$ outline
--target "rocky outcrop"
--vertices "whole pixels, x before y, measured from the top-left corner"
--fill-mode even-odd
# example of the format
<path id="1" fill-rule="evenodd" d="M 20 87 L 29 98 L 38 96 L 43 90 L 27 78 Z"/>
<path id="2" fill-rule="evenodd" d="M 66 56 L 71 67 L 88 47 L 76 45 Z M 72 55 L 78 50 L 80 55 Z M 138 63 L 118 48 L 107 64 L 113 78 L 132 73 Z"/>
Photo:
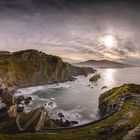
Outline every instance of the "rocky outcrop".
<path id="1" fill-rule="evenodd" d="M 81 75 L 86 75 L 95 72 L 92 68 L 84 67 L 83 68 L 79 67 L 73 66 L 69 63 L 63 62 L 61 58 L 56 56 L 48 55 L 42 52 L 40 52 L 36 50 L 26 50 L 24 51 L 20 51 L 12 53 L 0 53 L 0 77 L 5 85 L 8 87 L 19 86 L 25 86 L 41 84 L 50 83 L 61 82 L 70 80 L 74 80 L 74 76 Z"/>
<path id="2" fill-rule="evenodd" d="M 111 135 L 113 138 L 113 134 L 117 137 L 125 137 L 122 139 L 127 140 L 138 140 L 136 139 L 140 138 L 140 120 L 138 116 L 140 115 L 140 103 L 139 105 L 140 99 L 140 85 L 130 84 L 124 84 L 124 85 L 112 89 L 108 91 L 101 95 L 99 99 L 99 103 L 100 115 L 103 117 L 112 118 L 111 122 L 112 121 L 114 121 L 113 118 L 113 115 L 117 117 L 114 118 L 116 121 L 116 123 L 112 124 L 111 129 L 112 127 L 112 135 Z M 117 133 L 122 130 L 122 134 Z M 126 104 L 124 108 L 124 106 L 124 105 L 127 100 L 127 102 Z M 117 116 L 116 114 L 121 114 Z M 125 107 L 127 108 L 125 109 L 124 109 Z"/>
<path id="3" fill-rule="evenodd" d="M 120 102 L 122 104 L 125 98 L 126 97 L 130 97 L 135 95 L 140 94 L 140 87 L 138 85 L 132 84 L 125 84 L 119 87 L 114 88 L 108 91 L 107 91 L 101 95 L 99 99 L 99 103 L 100 115 L 103 116 L 104 116 L 116 110 L 120 106 Z M 138 96 L 136 100 L 138 103 L 140 101 L 137 101 L 138 98 L 139 100 Z"/>
<path id="4" fill-rule="evenodd" d="M 88 80 L 92 82 L 96 82 L 101 78 L 100 74 L 97 74 L 93 76 Z"/>

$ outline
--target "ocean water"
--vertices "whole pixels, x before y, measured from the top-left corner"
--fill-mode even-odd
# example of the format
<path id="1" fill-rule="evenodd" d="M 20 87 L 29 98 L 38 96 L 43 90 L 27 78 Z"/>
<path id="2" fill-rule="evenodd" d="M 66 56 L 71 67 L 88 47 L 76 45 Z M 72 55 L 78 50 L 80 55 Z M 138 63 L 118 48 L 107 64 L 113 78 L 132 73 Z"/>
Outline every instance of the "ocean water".
<path id="1" fill-rule="evenodd" d="M 26 112 L 30 111 L 30 110 L 40 106 L 44 106 L 47 110 L 52 118 L 59 118 L 58 113 L 62 112 L 67 120 L 75 120 L 79 122 L 78 124 L 83 124 L 100 118 L 98 111 L 99 112 L 98 108 L 99 98 L 100 94 L 104 93 L 105 91 L 110 89 L 116 86 L 120 86 L 124 83 L 133 83 L 140 84 L 140 68 L 136 67 L 138 68 L 134 68 L 112 69 L 98 69 L 96 73 L 100 73 L 101 77 L 96 83 L 89 82 L 89 78 L 95 74 L 92 74 L 86 77 L 82 76 L 77 76 L 77 80 L 73 81 L 56 84 L 51 85 L 47 85 L 18 89 L 15 94 L 16 96 L 23 95 L 28 96 L 32 96 L 32 101 L 29 106 L 28 105 L 25 109 Z M 104 89 L 100 89 L 104 86 L 108 87 Z"/>

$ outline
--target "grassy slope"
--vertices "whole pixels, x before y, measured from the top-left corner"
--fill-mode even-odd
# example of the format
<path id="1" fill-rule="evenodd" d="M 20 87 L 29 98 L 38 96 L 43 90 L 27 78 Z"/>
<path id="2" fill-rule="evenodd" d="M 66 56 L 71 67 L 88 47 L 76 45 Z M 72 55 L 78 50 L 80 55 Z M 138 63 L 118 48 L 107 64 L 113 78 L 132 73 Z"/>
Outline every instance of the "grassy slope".
<path id="1" fill-rule="evenodd" d="M 136 125 L 140 123 L 140 106 L 138 106 L 133 98 L 132 98 L 125 100 L 125 101 L 120 111 L 115 114 L 111 117 L 108 118 L 93 125 L 91 123 L 91 125 L 79 128 L 68 130 L 52 133 L 51 132 L 47 132 L 33 133 L 34 134 L 29 133 L 13 135 L 0 134 L 0 140 L 13 140 L 17 139 L 24 140 L 94 140 L 94 139 L 98 140 L 107 139 L 116 140 L 120 140 L 129 130 L 133 129 Z M 123 94 L 124 89 L 128 89 L 128 87 L 131 92 L 136 92 L 140 93 L 140 85 L 128 84 L 130 85 L 124 85 L 120 87 L 116 88 L 113 89 L 109 91 L 102 95 L 102 99 L 104 95 L 104 100 L 109 100 L 112 98 L 110 97 L 117 99 L 118 93 L 119 95 Z"/>

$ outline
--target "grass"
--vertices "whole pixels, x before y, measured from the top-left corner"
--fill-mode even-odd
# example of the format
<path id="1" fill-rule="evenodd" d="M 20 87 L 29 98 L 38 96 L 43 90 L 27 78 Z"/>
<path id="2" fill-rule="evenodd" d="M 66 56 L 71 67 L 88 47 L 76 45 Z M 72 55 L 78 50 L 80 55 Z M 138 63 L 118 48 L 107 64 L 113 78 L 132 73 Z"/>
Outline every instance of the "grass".
<path id="1" fill-rule="evenodd" d="M 109 100 L 107 101 L 112 100 L 118 100 L 119 97 L 125 94 L 127 94 L 127 92 L 136 93 L 136 94 L 140 94 L 140 85 L 132 84 L 123 84 L 122 86 L 114 88 L 108 91 L 101 95 L 101 99 L 102 97 L 104 101 Z"/>

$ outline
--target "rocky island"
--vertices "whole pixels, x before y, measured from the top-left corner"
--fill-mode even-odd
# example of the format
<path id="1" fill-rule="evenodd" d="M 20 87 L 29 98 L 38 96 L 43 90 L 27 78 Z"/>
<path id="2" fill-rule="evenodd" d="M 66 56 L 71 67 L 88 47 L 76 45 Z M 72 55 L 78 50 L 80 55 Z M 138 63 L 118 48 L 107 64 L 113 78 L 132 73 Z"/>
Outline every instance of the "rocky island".
<path id="1" fill-rule="evenodd" d="M 100 74 L 96 74 L 92 76 L 92 77 L 88 80 L 92 82 L 96 82 L 101 78 Z"/>

